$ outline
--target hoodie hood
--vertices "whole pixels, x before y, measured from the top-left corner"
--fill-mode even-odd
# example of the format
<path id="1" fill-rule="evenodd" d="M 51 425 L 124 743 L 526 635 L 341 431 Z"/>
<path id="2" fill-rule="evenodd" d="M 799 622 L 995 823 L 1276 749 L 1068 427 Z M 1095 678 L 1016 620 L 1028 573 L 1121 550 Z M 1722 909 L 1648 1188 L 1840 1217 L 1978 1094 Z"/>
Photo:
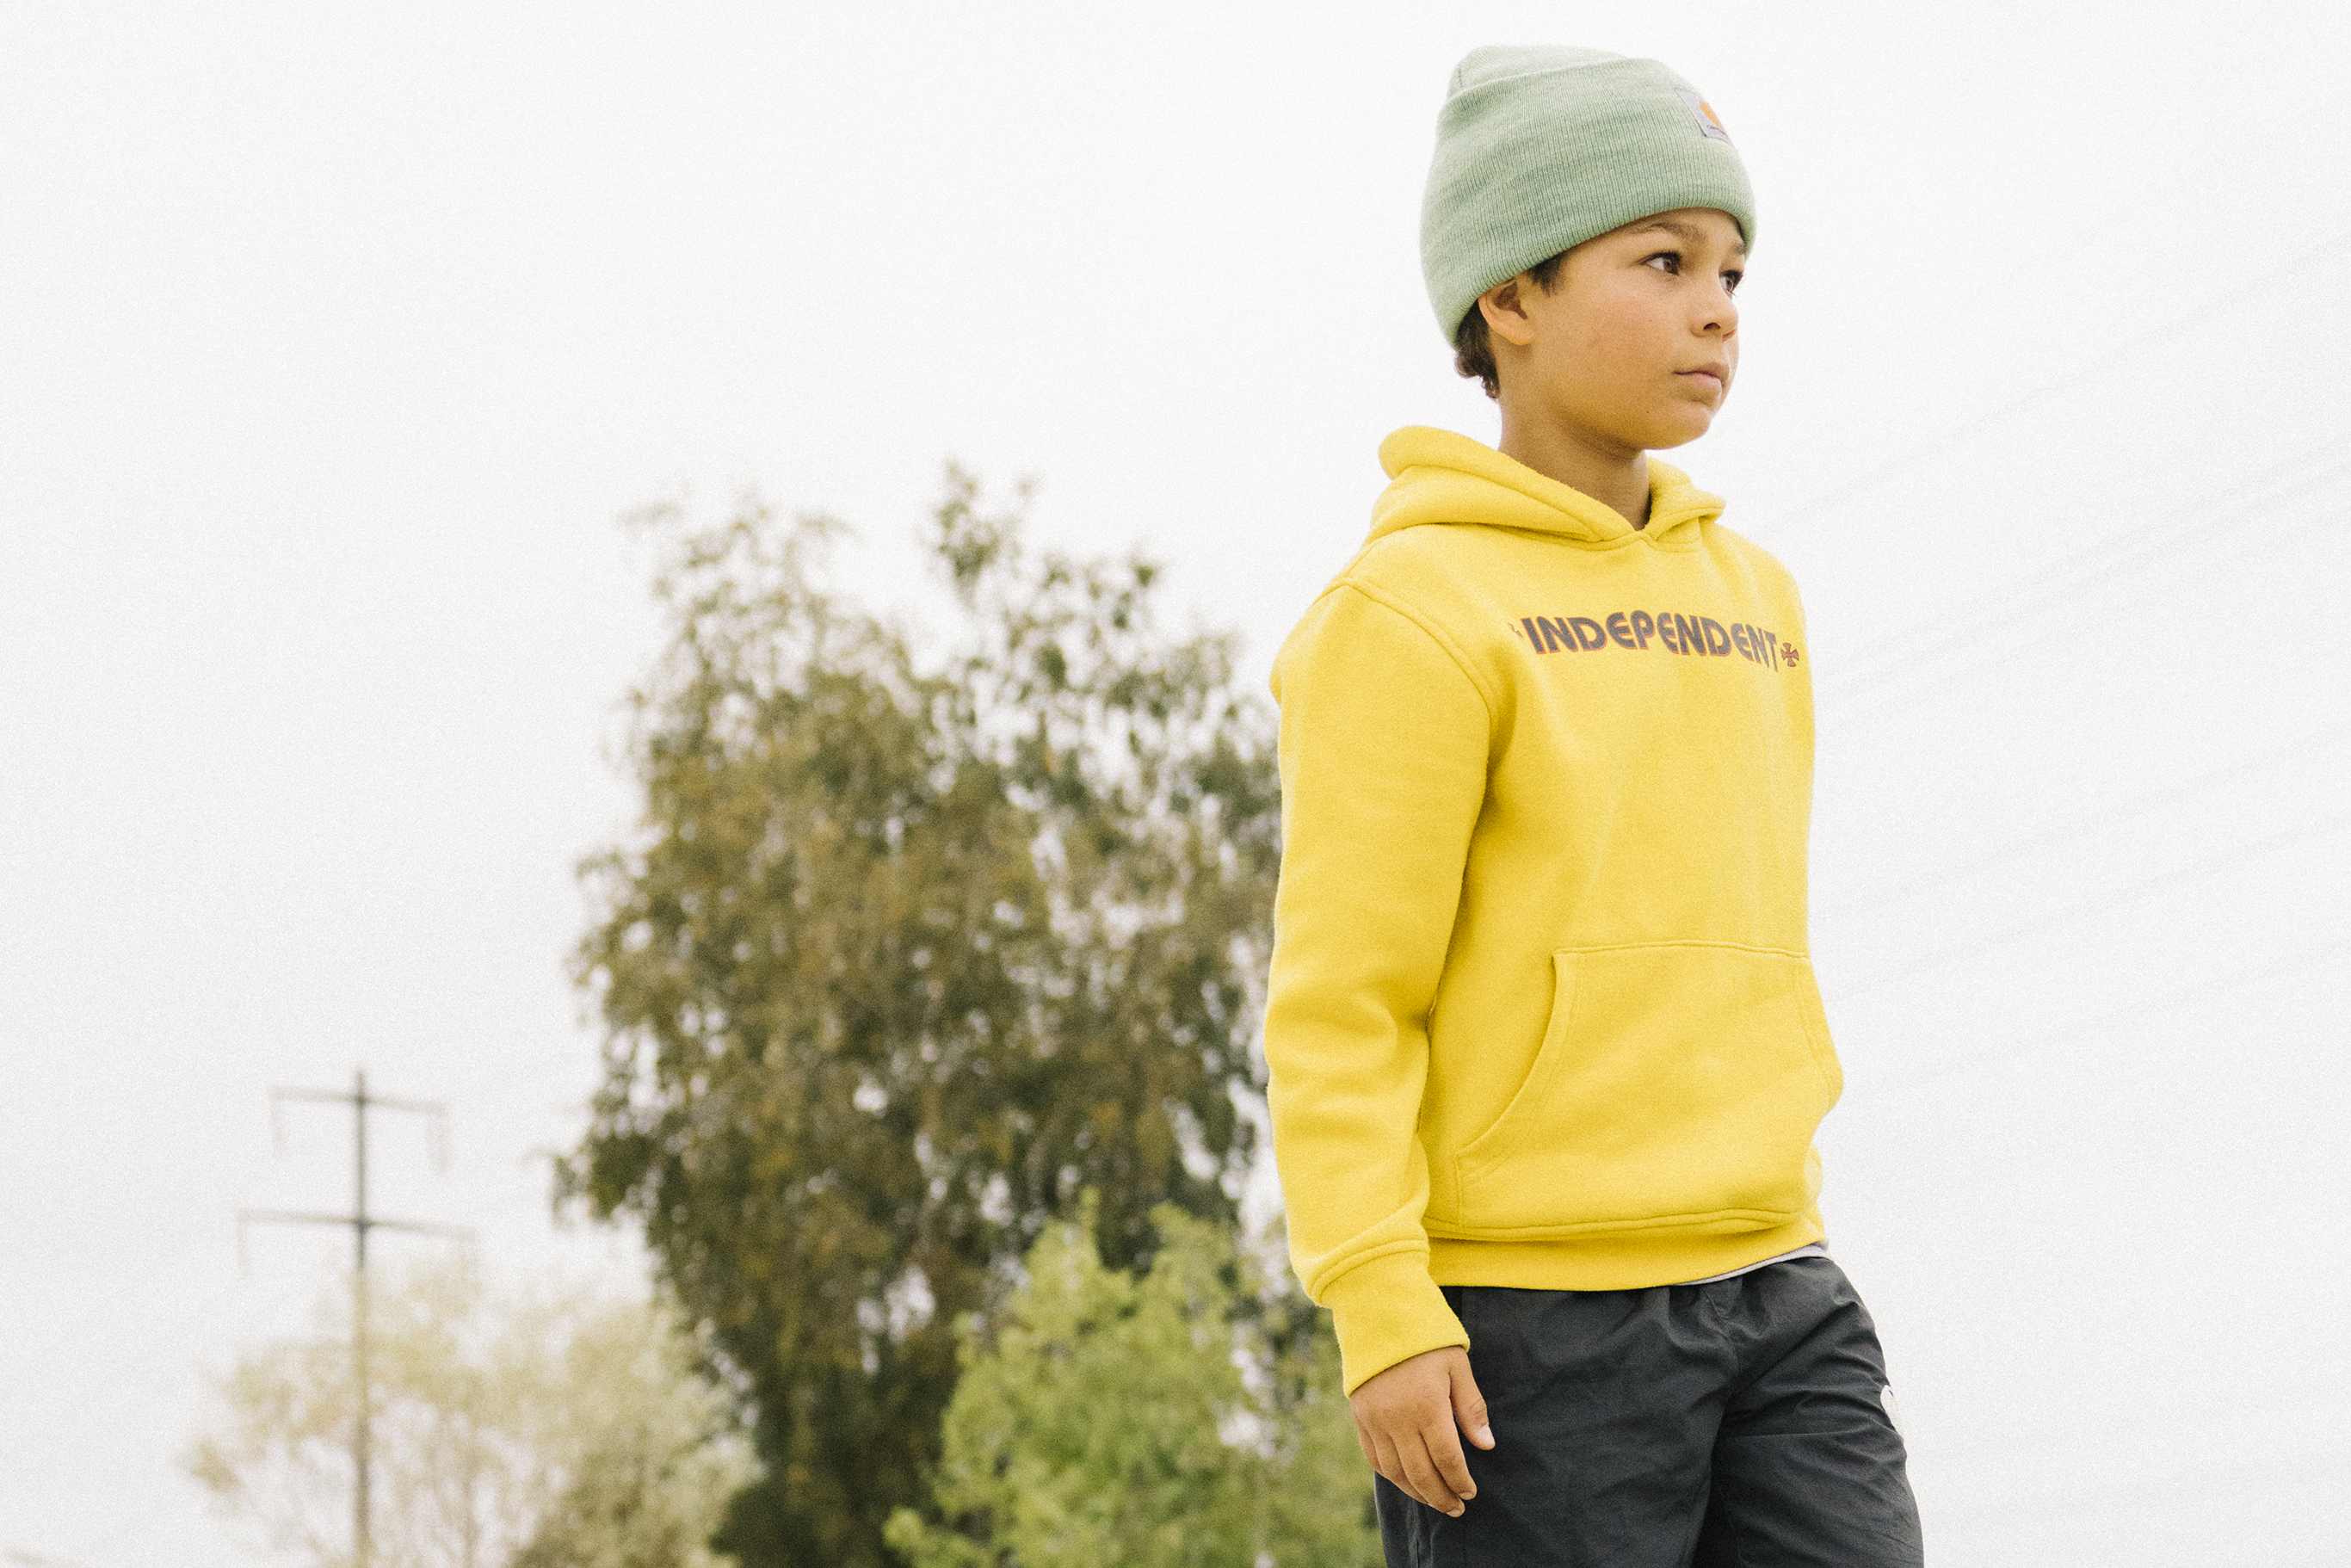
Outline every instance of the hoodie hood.
<path id="1" fill-rule="evenodd" d="M 1591 545 L 1617 546 L 1641 537 L 1656 546 L 1695 546 L 1700 526 L 1721 516 L 1724 501 L 1695 486 L 1682 471 L 1650 457 L 1651 513 L 1647 528 L 1636 530 L 1614 509 L 1468 436 L 1429 427 L 1414 426 L 1397 430 L 1380 444 L 1379 457 L 1392 482 L 1374 505 L 1370 540 L 1424 524 L 1471 524 L 1553 535 Z"/>

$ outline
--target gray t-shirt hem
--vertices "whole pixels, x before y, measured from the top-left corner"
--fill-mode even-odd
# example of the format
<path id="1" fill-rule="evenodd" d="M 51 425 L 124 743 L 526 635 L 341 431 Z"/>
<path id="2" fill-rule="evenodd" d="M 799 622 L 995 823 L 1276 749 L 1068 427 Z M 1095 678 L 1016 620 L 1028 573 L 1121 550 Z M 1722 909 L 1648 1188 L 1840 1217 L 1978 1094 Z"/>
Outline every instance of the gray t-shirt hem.
<path id="1" fill-rule="evenodd" d="M 1699 1285 L 1728 1280 L 1779 1263 L 1802 1258 L 1829 1256 L 1825 1242 L 1815 1242 L 1803 1247 L 1715 1275 L 1673 1283 L 1677 1285 Z"/>

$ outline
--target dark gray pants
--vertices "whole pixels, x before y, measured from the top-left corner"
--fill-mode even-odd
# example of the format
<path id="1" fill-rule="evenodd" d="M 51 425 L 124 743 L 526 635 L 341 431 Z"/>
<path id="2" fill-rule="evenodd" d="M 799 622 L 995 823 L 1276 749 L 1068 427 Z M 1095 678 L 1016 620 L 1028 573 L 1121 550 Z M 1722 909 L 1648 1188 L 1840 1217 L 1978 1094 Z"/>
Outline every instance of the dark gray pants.
<path id="1" fill-rule="evenodd" d="M 1791 1260 L 1712 1284 L 1588 1292 L 1464 1286 L 1444 1290 L 1471 1335 L 1471 1367 L 1489 1406 L 1495 1449 L 1465 1448 L 1478 1491 L 1458 1520 L 1437 1513 L 1380 1479 L 1375 1500 L 1388 1568 L 1920 1568 L 1923 1549 L 1901 1441 L 1887 1410 L 1883 1357 L 1869 1316 L 1836 1263 L 1820 1257 Z"/>

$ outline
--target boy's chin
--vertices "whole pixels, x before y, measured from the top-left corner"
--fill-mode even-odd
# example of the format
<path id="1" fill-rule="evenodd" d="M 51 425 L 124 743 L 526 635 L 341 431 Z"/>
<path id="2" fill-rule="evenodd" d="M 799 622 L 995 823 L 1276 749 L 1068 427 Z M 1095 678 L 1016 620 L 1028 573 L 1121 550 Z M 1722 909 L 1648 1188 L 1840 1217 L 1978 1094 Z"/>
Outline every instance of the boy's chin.
<path id="1" fill-rule="evenodd" d="M 1693 442 L 1709 431 L 1716 411 L 1686 399 L 1645 403 L 1631 398 L 1609 407 L 1560 407 L 1551 413 L 1561 429 L 1600 445 L 1637 450 L 1667 450 Z"/>
<path id="2" fill-rule="evenodd" d="M 1648 423 L 1649 428 L 1641 444 L 1646 450 L 1669 450 L 1698 440 L 1708 432 L 1715 417 L 1714 411 L 1703 408 L 1687 407 L 1662 413 Z"/>

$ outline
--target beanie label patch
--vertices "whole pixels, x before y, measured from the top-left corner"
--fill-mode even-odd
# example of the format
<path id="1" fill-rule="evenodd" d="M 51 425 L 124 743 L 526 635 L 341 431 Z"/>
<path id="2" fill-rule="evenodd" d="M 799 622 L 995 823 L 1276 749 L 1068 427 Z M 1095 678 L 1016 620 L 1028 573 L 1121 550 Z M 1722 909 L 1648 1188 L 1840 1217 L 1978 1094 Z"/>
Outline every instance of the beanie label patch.
<path id="1" fill-rule="evenodd" d="M 1687 108 L 1702 134 L 1708 138 L 1729 143 L 1730 139 L 1726 129 L 1710 106 L 1695 91 L 1677 88 L 1677 94 Z"/>

